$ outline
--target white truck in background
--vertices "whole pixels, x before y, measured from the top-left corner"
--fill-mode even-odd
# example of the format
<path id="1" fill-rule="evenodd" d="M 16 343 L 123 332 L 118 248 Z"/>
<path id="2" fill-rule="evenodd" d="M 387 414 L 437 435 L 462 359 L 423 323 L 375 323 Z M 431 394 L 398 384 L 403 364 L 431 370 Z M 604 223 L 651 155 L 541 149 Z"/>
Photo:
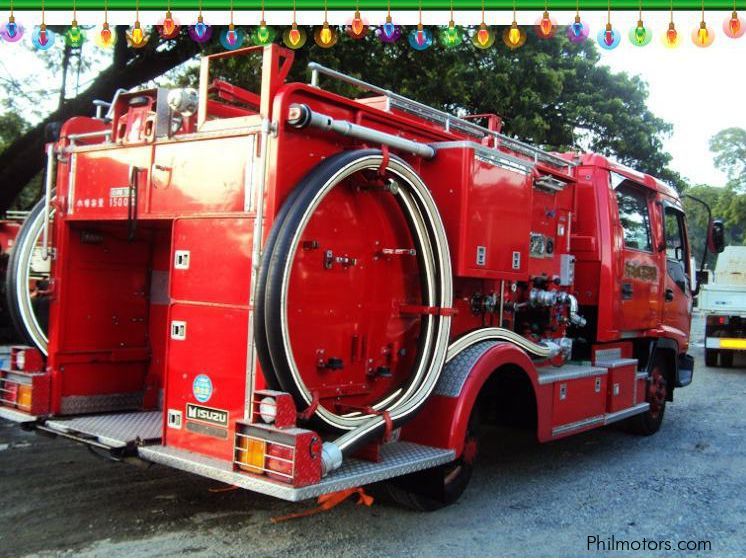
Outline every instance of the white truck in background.
<path id="1" fill-rule="evenodd" d="M 714 273 L 710 278 L 708 284 L 702 286 L 698 296 L 698 308 L 705 313 L 705 362 L 708 367 L 715 367 L 719 364 L 723 367 L 732 367 L 735 352 L 746 351 L 746 246 L 727 246 L 718 257 Z"/>

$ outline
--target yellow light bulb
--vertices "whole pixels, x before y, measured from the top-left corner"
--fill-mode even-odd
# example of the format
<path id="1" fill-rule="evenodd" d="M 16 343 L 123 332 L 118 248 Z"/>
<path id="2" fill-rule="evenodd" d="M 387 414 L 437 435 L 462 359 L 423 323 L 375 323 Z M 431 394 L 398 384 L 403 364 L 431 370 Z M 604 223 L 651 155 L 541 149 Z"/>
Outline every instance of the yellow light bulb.
<path id="1" fill-rule="evenodd" d="M 330 29 L 328 25 L 328 23 L 324 23 L 323 27 L 320 33 L 320 38 L 322 42 L 322 43 L 326 44 L 330 43 L 332 38 L 332 34 Z"/>
<path id="2" fill-rule="evenodd" d="M 521 35 L 516 23 L 514 22 L 510 29 L 508 33 L 508 38 L 512 45 L 517 45 L 520 41 Z"/>

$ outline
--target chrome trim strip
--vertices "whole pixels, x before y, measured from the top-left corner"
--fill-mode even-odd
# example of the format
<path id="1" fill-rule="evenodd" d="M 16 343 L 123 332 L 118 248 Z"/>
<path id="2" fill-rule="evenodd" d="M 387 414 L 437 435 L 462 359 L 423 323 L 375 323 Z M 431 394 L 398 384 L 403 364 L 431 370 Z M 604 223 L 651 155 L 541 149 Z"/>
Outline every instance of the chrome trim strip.
<path id="1" fill-rule="evenodd" d="M 562 381 L 591 377 L 608 375 L 608 371 L 606 368 L 590 366 L 577 366 L 573 364 L 569 364 L 559 368 L 547 367 L 537 368 L 539 386 Z"/>
<path id="2" fill-rule="evenodd" d="M 552 436 L 555 436 L 580 429 L 585 427 L 597 424 L 603 424 L 605 420 L 605 415 L 600 415 L 558 426 L 552 429 Z"/>
<path id="3" fill-rule="evenodd" d="M 647 411 L 650 407 L 650 403 L 644 402 L 617 412 L 606 414 L 604 423 L 608 424 L 628 418 Z"/>

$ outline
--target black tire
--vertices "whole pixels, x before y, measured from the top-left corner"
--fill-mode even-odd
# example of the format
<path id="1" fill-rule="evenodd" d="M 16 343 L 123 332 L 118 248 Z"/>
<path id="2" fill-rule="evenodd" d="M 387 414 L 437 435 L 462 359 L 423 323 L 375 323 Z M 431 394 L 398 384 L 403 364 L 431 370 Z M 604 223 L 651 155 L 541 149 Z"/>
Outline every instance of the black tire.
<path id="1" fill-rule="evenodd" d="M 28 237 L 32 234 L 30 226 L 35 222 L 44 211 L 44 200 L 42 199 L 33 207 L 20 230 L 14 243 L 14 248 L 11 252 L 6 275 L 6 284 L 5 288 L 8 310 L 17 333 L 29 344 L 38 347 L 35 341 L 28 331 L 24 322 L 20 304 L 16 297 L 17 285 L 16 281 L 22 255 L 16 248 L 24 246 Z M 32 303 L 33 310 L 42 329 L 46 332 L 48 325 L 48 317 L 50 300 L 49 296 L 36 299 Z M 39 348 L 45 355 L 47 348 Z"/>
<path id="2" fill-rule="evenodd" d="M 650 376 L 647 386 L 647 401 L 651 403 L 650 409 L 629 419 L 626 425 L 627 430 L 631 433 L 644 436 L 650 436 L 659 431 L 664 417 L 668 387 L 667 379 L 669 379 L 668 362 L 662 355 L 657 353 L 649 370 Z"/>
<path id="3" fill-rule="evenodd" d="M 479 410 L 475 407 L 472 412 L 466 434 L 465 451 L 461 457 L 450 463 L 380 483 L 373 488 L 372 492 L 383 501 L 392 503 L 410 510 L 424 512 L 437 510 L 455 503 L 462 495 L 471 479 L 478 450 L 479 428 Z"/>
<path id="4" fill-rule="evenodd" d="M 705 349 L 705 365 L 708 367 L 717 367 L 718 361 L 718 351 Z"/>
<path id="5" fill-rule="evenodd" d="M 720 362 L 722 367 L 726 368 L 730 368 L 733 366 L 734 358 L 734 351 L 730 350 L 720 351 Z"/>

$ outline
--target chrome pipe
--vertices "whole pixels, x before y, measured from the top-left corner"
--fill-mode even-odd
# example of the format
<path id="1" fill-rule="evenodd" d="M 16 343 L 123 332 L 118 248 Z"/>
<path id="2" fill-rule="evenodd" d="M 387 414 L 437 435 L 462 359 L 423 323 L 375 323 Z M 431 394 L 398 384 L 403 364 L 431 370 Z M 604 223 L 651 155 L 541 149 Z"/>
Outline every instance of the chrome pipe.
<path id="1" fill-rule="evenodd" d="M 454 124 L 458 124 L 458 129 L 482 136 L 489 136 L 500 142 L 507 148 L 533 158 L 535 162 L 540 159 L 559 167 L 567 167 L 569 171 L 575 166 L 574 162 L 561 158 L 534 146 L 451 114 L 424 104 L 368 82 L 326 67 L 315 62 L 309 62 L 308 67 L 312 73 L 312 85 L 318 87 L 320 73 L 361 89 L 384 96 L 388 99 L 393 99 L 407 105 L 413 106 L 427 114 L 436 116 L 445 121 L 445 131 L 450 131 Z"/>
<path id="2" fill-rule="evenodd" d="M 423 143 L 405 139 L 394 135 L 352 123 L 348 121 L 335 119 L 327 115 L 313 111 L 308 105 L 294 104 L 290 108 L 287 123 L 296 128 L 303 128 L 310 126 L 321 130 L 335 132 L 341 135 L 358 139 L 367 142 L 386 145 L 392 148 L 416 155 L 431 160 L 437 152 L 433 147 Z"/>

